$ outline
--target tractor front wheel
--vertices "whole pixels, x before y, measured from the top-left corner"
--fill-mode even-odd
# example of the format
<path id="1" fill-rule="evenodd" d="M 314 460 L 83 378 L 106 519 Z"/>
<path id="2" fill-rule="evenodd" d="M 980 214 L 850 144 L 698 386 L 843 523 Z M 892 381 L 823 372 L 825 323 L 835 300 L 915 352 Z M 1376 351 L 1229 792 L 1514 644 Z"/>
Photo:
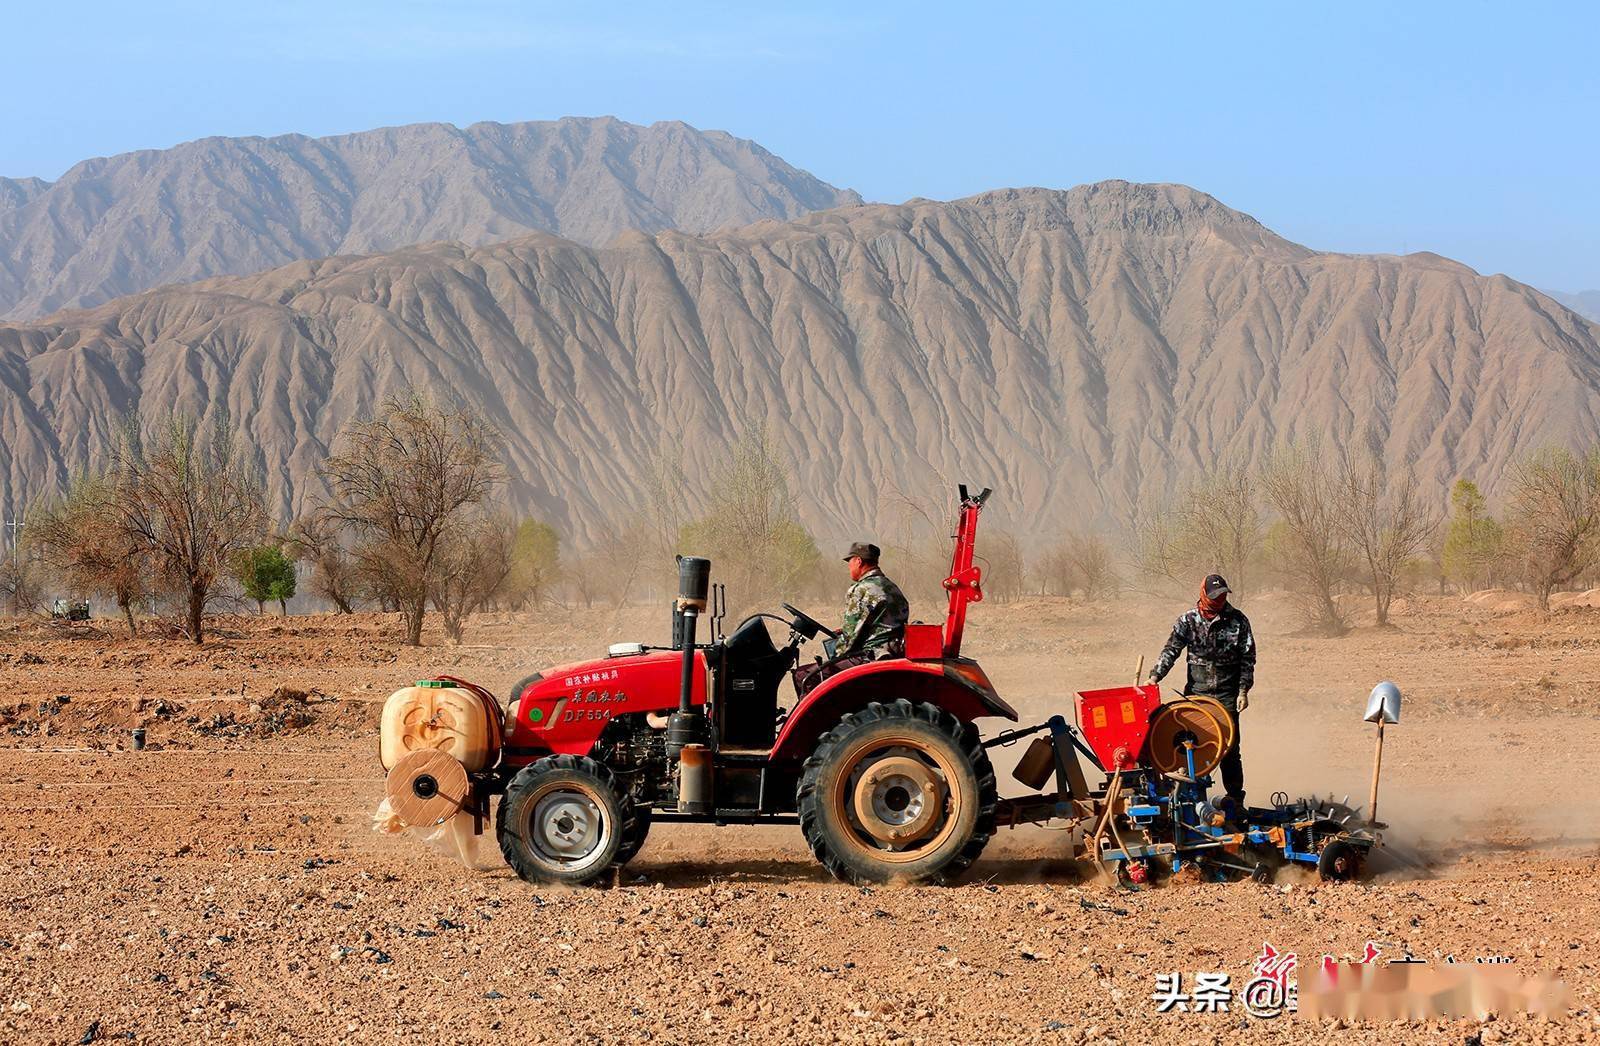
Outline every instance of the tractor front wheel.
<path id="1" fill-rule="evenodd" d="M 901 700 L 874 704 L 844 717 L 836 728 L 823 735 L 805 763 L 796 798 L 802 828 L 811 851 L 836 878 L 852 882 L 938 882 L 957 877 L 977 858 L 993 833 L 997 790 L 995 775 L 975 729 L 934 705 Z"/>
<path id="2" fill-rule="evenodd" d="M 557 754 L 538 760 L 518 772 L 510 781 L 498 808 L 497 836 L 504 858 L 521 879 L 532 882 L 579 884 L 595 882 L 612 866 L 631 826 L 631 802 L 620 793 L 611 771 L 593 759 Z"/>
<path id="3" fill-rule="evenodd" d="M 652 822 L 652 812 L 649 806 L 635 805 L 632 810 L 632 817 L 624 829 L 622 841 L 613 863 L 617 866 L 625 865 L 635 857 L 646 841 Z"/>

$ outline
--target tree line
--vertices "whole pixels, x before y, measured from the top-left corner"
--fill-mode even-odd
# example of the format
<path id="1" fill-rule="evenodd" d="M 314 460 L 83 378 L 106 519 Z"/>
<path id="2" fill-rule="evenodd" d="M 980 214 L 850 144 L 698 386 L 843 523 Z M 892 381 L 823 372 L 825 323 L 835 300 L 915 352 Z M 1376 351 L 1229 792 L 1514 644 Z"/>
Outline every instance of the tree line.
<path id="1" fill-rule="evenodd" d="M 781 599 L 836 598 L 844 583 L 834 556 L 825 556 L 801 522 L 779 445 L 763 430 L 743 433 L 710 477 L 709 494 L 692 512 L 680 463 L 662 453 L 649 463 L 636 509 L 597 524 L 585 551 L 567 562 L 555 528 L 496 509 L 505 478 L 498 433 L 474 412 L 407 394 L 346 427 L 317 471 L 327 494 L 286 525 L 268 519 L 263 479 L 238 450 L 224 418 L 205 431 L 192 419 L 176 415 L 148 428 L 129 420 L 121 426 L 108 468 L 76 477 L 63 495 L 29 511 L 23 530 L 26 556 L 0 566 L 0 591 L 17 609 L 35 604 L 44 579 L 113 602 L 135 634 L 140 608 L 163 607 L 179 632 L 200 643 L 208 611 L 224 600 L 276 603 L 282 613 L 301 587 L 342 614 L 367 607 L 398 613 L 405 642 L 418 645 L 427 613 L 438 613 L 447 636 L 459 643 L 469 617 L 486 608 L 519 609 L 555 595 L 589 607 L 659 599 L 672 591 L 675 551 L 710 556 L 739 609 L 761 608 Z M 1498 519 L 1470 478 L 1455 483 L 1446 512 L 1407 469 L 1388 469 L 1374 456 L 1304 440 L 1274 449 L 1257 469 L 1219 462 L 1157 504 L 1145 504 L 1121 543 L 1094 532 L 1066 533 L 1027 556 L 1018 538 L 1000 527 L 986 526 L 978 545 L 988 596 L 1000 602 L 1031 594 L 1095 599 L 1154 584 L 1192 589 L 1207 572 L 1222 572 L 1238 590 L 1276 588 L 1292 594 L 1309 625 L 1333 633 L 1348 627 L 1348 594 L 1365 594 L 1382 626 L 1398 593 L 1424 588 L 1519 586 L 1548 610 L 1553 591 L 1592 579 L 1600 560 L 1600 451 L 1541 450 L 1515 465 Z M 918 605 L 942 603 L 954 505 L 936 497 L 906 495 L 889 482 L 879 493 L 877 531 L 889 571 Z"/>
<path id="2" fill-rule="evenodd" d="M 1451 488 L 1447 505 L 1420 484 L 1411 468 L 1388 468 L 1374 454 L 1306 439 L 1275 448 L 1256 471 L 1227 463 L 1201 474 L 1155 511 L 1136 521 L 1131 558 L 1140 575 L 1191 585 L 1211 569 L 1223 573 L 1235 587 L 1273 587 L 1293 595 L 1308 625 L 1334 634 L 1347 629 L 1349 612 L 1341 594 L 1363 594 L 1371 601 L 1377 625 L 1384 626 L 1399 592 L 1455 588 L 1468 592 L 1496 586 L 1527 590 L 1546 611 L 1555 590 L 1593 578 L 1600 561 L 1600 448 L 1581 453 L 1562 448 L 1543 448 L 1513 465 L 1499 521 L 1474 480 L 1462 477 Z"/>
<path id="3" fill-rule="evenodd" d="M 348 426 L 318 472 L 329 494 L 286 526 L 269 520 L 263 478 L 238 449 L 225 418 L 204 429 L 192 418 L 177 414 L 147 428 L 130 418 L 120 426 L 107 468 L 74 477 L 63 496 L 34 507 L 24 520 L 23 556 L 8 566 L 6 589 L 15 610 L 37 604 L 45 580 L 114 602 L 134 635 L 140 609 L 167 608 L 173 627 L 196 643 L 204 642 L 207 614 L 223 601 L 276 602 L 282 613 L 298 590 L 302 563 L 310 591 L 344 613 L 366 605 L 399 613 L 407 643 L 419 644 L 427 611 L 437 611 L 450 638 L 459 643 L 467 617 L 490 604 L 518 608 L 538 598 L 556 572 L 560 542 L 553 528 L 537 520 L 516 520 L 492 506 L 504 477 L 497 435 L 476 413 L 460 408 L 435 406 L 417 394 L 390 399 L 376 416 Z"/>
<path id="4" fill-rule="evenodd" d="M 25 556 L 0 565 L 0 591 L 17 611 L 37 608 L 47 581 L 115 603 L 131 634 L 138 634 L 140 612 L 165 611 L 164 621 L 196 643 L 204 642 L 207 614 L 222 603 L 276 603 L 282 613 L 302 587 L 341 614 L 370 607 L 398 614 L 405 643 L 420 645 L 426 615 L 437 613 L 447 637 L 459 643 L 469 617 L 486 608 L 520 609 L 560 591 L 575 603 L 618 605 L 672 590 L 675 550 L 709 555 L 741 607 L 817 594 L 825 583 L 824 558 L 802 524 L 775 443 L 762 431 L 739 437 L 726 461 L 713 473 L 709 499 L 691 517 L 681 468 L 664 456 L 650 463 L 643 509 L 600 525 L 589 550 L 569 563 L 563 561 L 560 535 L 548 522 L 514 518 L 495 508 L 506 479 L 498 433 L 477 413 L 410 394 L 387 401 L 375 416 L 348 425 L 316 471 L 327 494 L 287 525 L 270 521 L 263 478 L 238 449 L 225 418 L 203 430 L 193 418 L 175 415 L 147 428 L 131 418 L 120 426 L 107 469 L 74 477 L 64 495 L 33 507 L 23 527 Z"/>
<path id="5" fill-rule="evenodd" d="M 1026 556 L 1015 536 L 995 526 L 985 527 L 978 542 L 986 595 L 1000 602 L 1030 594 L 1098 599 L 1129 589 L 1193 592 L 1208 573 L 1222 573 L 1237 591 L 1274 589 L 1291 595 L 1306 626 L 1335 635 L 1349 628 L 1352 595 L 1369 600 L 1377 625 L 1387 626 L 1394 601 L 1401 593 L 1510 587 L 1528 592 L 1545 611 L 1554 592 L 1573 585 L 1600 584 L 1600 448 L 1579 452 L 1553 446 L 1532 453 L 1512 466 L 1498 519 L 1473 479 L 1459 478 L 1445 499 L 1419 483 L 1413 469 L 1389 467 L 1368 450 L 1330 446 L 1313 437 L 1278 445 L 1255 467 L 1227 460 L 1201 472 L 1158 501 L 1144 502 L 1125 533 L 1066 532 Z M 882 495 L 894 556 L 892 573 L 915 599 L 938 600 L 949 559 L 950 504 L 908 496 L 890 484 Z"/>

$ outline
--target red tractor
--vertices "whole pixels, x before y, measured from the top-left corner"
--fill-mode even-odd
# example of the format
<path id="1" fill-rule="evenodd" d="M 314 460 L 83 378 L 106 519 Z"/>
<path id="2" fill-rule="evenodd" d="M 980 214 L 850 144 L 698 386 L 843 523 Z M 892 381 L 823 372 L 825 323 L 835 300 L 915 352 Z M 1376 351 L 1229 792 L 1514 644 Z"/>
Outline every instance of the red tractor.
<path id="1" fill-rule="evenodd" d="M 832 631 L 794 607 L 753 615 L 724 636 L 708 560 L 682 557 L 671 647 L 615 644 L 606 658 L 537 672 L 515 686 L 505 709 L 484 689 L 448 676 L 394 693 L 384 707 L 380 755 L 389 775 L 382 824 L 393 829 L 449 824 L 460 840 L 486 823 L 491 796 L 501 794 L 495 829 L 503 855 L 529 881 L 579 883 L 601 880 L 636 855 L 656 821 L 725 824 L 798 823 L 813 853 L 833 875 L 852 882 L 937 881 L 957 876 L 976 859 L 998 826 L 1057 821 L 1084 834 L 1074 847 L 1128 884 L 1145 883 L 1195 864 L 1214 878 L 1269 877 L 1286 862 L 1315 866 L 1330 880 L 1356 876 L 1385 826 L 1343 805 L 1276 794 L 1269 809 L 1210 803 L 1211 776 L 1236 736 L 1225 708 L 1207 697 L 1181 697 L 1165 703 L 1154 684 L 1082 691 L 1076 697 L 1076 729 L 1061 716 L 982 740 L 974 722 L 987 716 L 1017 720 L 977 662 L 959 655 L 968 604 L 981 599 L 980 571 L 973 563 L 978 516 L 990 491 L 973 496 L 962 486 L 945 623 L 908 625 L 897 655 L 824 673 L 799 669 L 800 647 Z M 1034 737 L 1012 774 L 1034 792 L 1001 800 L 986 749 Z M 1398 723 L 1399 690 L 1384 683 L 1373 694 L 1368 720 Z M 698 620 L 710 604 L 712 639 L 697 643 Z M 773 644 L 767 619 L 788 629 L 783 647 Z M 786 710 L 779 700 L 787 675 L 796 697 Z M 1091 790 L 1084 766 L 1103 772 L 1105 783 Z"/>
<path id="2" fill-rule="evenodd" d="M 547 670 L 522 680 L 510 695 L 499 762 L 473 776 L 467 808 L 486 814 L 488 794 L 502 791 L 495 828 L 504 857 L 523 879 L 577 884 L 598 879 L 636 855 L 653 824 L 672 821 L 716 824 L 799 823 L 812 851 L 833 875 L 850 881 L 937 880 L 957 875 L 976 859 L 995 830 L 996 779 L 974 721 L 989 716 L 1017 720 L 976 661 L 959 656 L 967 605 L 981 599 L 980 569 L 972 563 L 978 517 L 989 491 L 971 495 L 962 487 L 945 623 L 907 625 L 901 655 L 845 668 L 784 703 L 779 697 L 786 677 L 796 678 L 802 644 L 834 631 L 787 603 L 782 614 L 753 614 L 723 636 L 706 559 L 682 558 L 672 647 L 618 644 L 602 659 Z M 696 642 L 697 623 L 712 602 L 711 641 Z M 767 619 L 787 628 L 787 642 L 778 647 L 768 633 Z"/>

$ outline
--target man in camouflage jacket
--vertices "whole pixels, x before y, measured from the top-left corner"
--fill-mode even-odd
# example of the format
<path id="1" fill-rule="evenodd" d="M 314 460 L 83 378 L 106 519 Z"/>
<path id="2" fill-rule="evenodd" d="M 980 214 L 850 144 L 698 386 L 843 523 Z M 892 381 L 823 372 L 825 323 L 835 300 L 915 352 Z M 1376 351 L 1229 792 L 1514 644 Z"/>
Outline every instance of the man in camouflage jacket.
<path id="1" fill-rule="evenodd" d="M 850 566 L 852 585 L 846 596 L 843 624 L 835 648 L 835 657 L 843 657 L 869 652 L 880 656 L 893 641 L 903 639 L 909 616 L 908 602 L 897 585 L 884 575 L 879 566 L 880 549 L 876 545 L 858 542 L 852 545 L 845 559 Z"/>
<path id="2" fill-rule="evenodd" d="M 1179 654 L 1187 648 L 1187 679 L 1183 694 L 1208 696 L 1228 707 L 1233 720 L 1235 740 L 1221 762 L 1221 772 L 1227 796 L 1242 806 L 1245 793 L 1239 746 L 1239 717 L 1248 705 L 1248 696 L 1253 684 L 1257 650 L 1248 618 L 1228 602 L 1229 587 L 1221 575 L 1211 574 L 1202 582 L 1200 601 L 1178 619 L 1149 676 L 1149 683 L 1159 682 L 1173 667 Z"/>
<path id="3" fill-rule="evenodd" d="M 883 574 L 878 564 L 880 549 L 875 545 L 859 542 L 852 545 L 844 561 L 849 562 L 852 584 L 846 596 L 843 624 L 829 660 L 797 667 L 794 676 L 797 694 L 802 697 L 827 678 L 850 667 L 899 653 L 909 615 L 908 603 L 900 589 Z"/>

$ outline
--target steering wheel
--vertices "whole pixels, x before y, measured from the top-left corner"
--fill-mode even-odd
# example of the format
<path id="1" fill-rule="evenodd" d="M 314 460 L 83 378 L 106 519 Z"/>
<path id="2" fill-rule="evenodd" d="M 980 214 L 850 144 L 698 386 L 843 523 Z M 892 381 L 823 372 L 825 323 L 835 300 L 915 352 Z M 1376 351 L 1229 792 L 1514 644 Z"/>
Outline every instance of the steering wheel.
<path id="1" fill-rule="evenodd" d="M 814 639 L 819 633 L 824 634 L 833 639 L 837 639 L 840 633 L 825 626 L 791 604 L 784 603 L 780 605 L 783 610 L 792 615 L 794 619 L 793 624 L 794 628 L 808 639 Z"/>

